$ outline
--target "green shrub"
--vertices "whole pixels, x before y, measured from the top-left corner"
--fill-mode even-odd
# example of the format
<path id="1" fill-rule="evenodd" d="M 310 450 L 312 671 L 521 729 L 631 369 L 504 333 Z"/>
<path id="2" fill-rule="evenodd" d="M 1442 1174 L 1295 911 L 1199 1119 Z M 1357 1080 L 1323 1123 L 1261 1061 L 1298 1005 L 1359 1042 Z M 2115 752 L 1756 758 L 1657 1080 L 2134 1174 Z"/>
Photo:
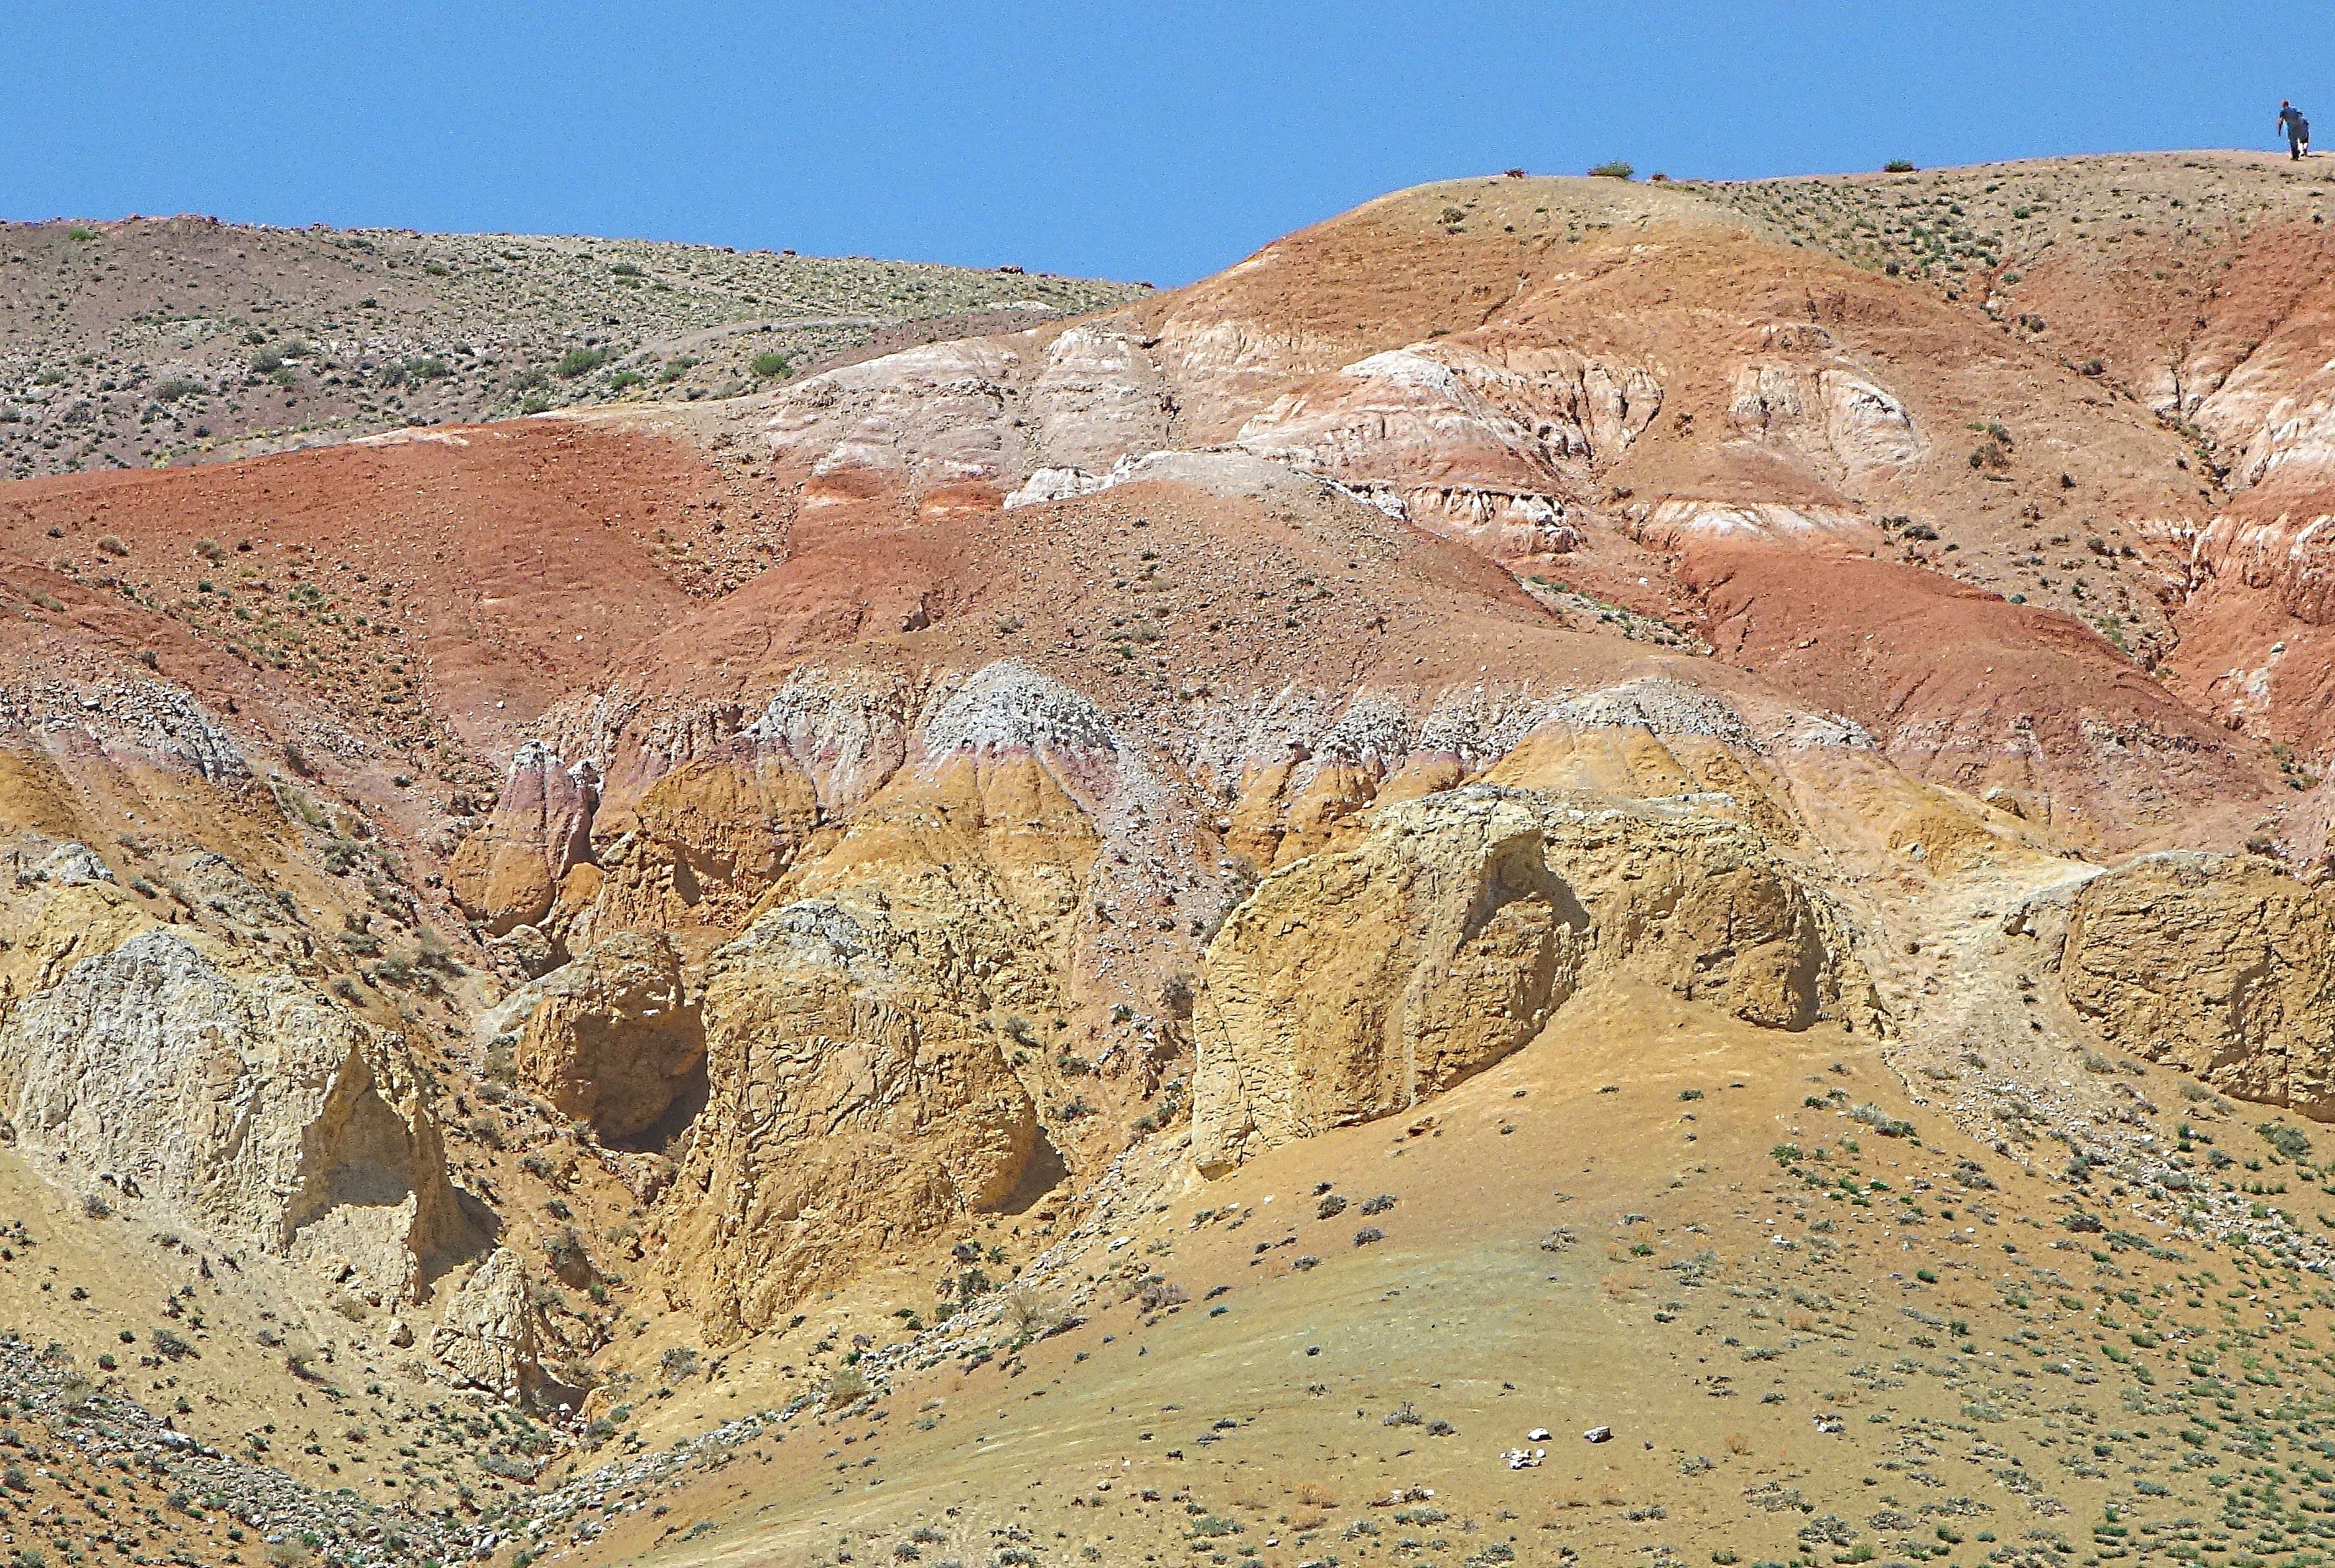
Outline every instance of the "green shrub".
<path id="1" fill-rule="evenodd" d="M 790 356 L 781 352 L 770 352 L 756 356 L 752 363 L 753 373 L 759 379 L 787 379 L 792 373 Z"/>
<path id="2" fill-rule="evenodd" d="M 1605 162 L 1592 168 L 1588 172 L 1591 177 L 1613 179 L 1626 181 L 1634 178 L 1634 168 L 1630 162 L 1616 160 Z"/>
<path id="3" fill-rule="evenodd" d="M 2255 1129 L 2281 1156 L 2298 1162 L 2308 1157 L 2311 1147 L 2309 1139 L 2299 1128 L 2277 1123 L 2264 1122 Z"/>
<path id="4" fill-rule="evenodd" d="M 1894 159 L 1884 164 L 1883 171 L 1893 173 L 1908 173 L 1915 171 L 1916 166 L 1910 160 L 1903 159 Z"/>
<path id="5" fill-rule="evenodd" d="M 836 1370 L 828 1378 L 825 1389 L 825 1402 L 830 1410 L 839 1409 L 854 1403 L 867 1392 L 868 1383 L 865 1374 L 856 1367 L 848 1364 Z"/>
<path id="6" fill-rule="evenodd" d="M 425 927 L 420 933 L 417 938 L 413 962 L 417 967 L 440 973 L 450 977 L 460 977 L 468 972 L 452 950 L 437 933 Z"/>
<path id="7" fill-rule="evenodd" d="M 580 346 L 569 350 L 554 368 L 554 373 L 564 379 L 575 379 L 600 367 L 609 357 L 608 352 L 604 348 Z"/>
<path id="8" fill-rule="evenodd" d="M 1915 1129 L 1910 1122 L 1891 1117 L 1875 1105 L 1868 1103 L 1855 1107 L 1850 1113 L 1852 1119 L 1866 1124 L 1882 1136 L 1889 1137 L 1903 1137 L 1914 1136 Z"/>

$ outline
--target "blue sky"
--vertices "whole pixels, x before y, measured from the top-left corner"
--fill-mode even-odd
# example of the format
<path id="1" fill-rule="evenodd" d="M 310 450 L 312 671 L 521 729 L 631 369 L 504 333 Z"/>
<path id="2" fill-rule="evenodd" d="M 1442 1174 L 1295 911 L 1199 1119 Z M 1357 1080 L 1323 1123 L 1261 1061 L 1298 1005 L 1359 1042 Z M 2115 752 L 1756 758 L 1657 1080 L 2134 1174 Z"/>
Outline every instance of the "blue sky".
<path id="1" fill-rule="evenodd" d="M 2059 152 L 2270 143 L 2277 100 L 2291 96 L 2335 133 L 2335 59 L 2322 4 L 723 4 L 710 0 L 367 5 L 11 0 L 0 8 L 0 218 L 198 211 L 239 221 L 592 233 L 1038 268 L 1177 283 L 1215 270 L 1288 230 L 1403 184 L 1518 166 L 1569 173 L 1612 157 L 1685 178 L 1869 169 L 1899 155 L 1932 165 Z"/>

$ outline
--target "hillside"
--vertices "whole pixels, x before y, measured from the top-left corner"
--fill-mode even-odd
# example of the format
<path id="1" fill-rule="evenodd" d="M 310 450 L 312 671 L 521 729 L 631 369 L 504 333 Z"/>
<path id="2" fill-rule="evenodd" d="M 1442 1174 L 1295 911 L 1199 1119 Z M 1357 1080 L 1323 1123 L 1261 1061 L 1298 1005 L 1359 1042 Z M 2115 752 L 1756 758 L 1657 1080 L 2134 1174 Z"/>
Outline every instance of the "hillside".
<path id="1" fill-rule="evenodd" d="M 940 1563 L 2068 1563 L 2314 1561 L 2328 1505 L 2330 1036 L 2327 643 L 2317 563 L 2326 343 L 2311 189 L 2276 160 L 2195 153 L 1723 187 L 1509 177 L 1383 197 L 1175 292 L 1043 296 L 1087 313 L 855 349 L 735 396 L 586 396 L 541 417 L 379 431 L 310 450 L 0 485 L 0 1440 L 38 1456 L 0 1495 L 8 1547 L 206 1561 Z"/>
<path id="2" fill-rule="evenodd" d="M 9 478 L 242 457 L 414 426 L 470 421 L 589 403 L 726 398 L 848 353 L 1018 326 L 1131 298 L 1141 287 L 1023 273 L 638 241 L 512 235 L 424 235 L 407 230 L 252 227 L 200 218 L 0 224 L 0 474 Z"/>

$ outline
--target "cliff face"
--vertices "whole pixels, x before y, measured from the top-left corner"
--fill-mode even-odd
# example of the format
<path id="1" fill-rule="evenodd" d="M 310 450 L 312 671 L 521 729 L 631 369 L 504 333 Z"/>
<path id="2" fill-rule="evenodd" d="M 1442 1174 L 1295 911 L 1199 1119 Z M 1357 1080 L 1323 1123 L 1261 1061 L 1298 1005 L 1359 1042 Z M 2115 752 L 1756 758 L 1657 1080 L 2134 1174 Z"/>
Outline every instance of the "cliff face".
<path id="1" fill-rule="evenodd" d="M 0 1090 L 21 1147 L 52 1157 L 84 1184 L 124 1183 L 230 1245 L 295 1255 L 336 1282 L 354 1270 L 364 1290 L 381 1299 L 417 1300 L 431 1275 L 475 1243 L 449 1177 L 436 1111 L 399 1038 L 374 1029 L 294 977 L 250 970 L 215 944 L 93 897 L 58 893 L 34 919 L 26 949 L 43 953 L 34 988 L 0 1014 Z"/>
<path id="2" fill-rule="evenodd" d="M 928 1237 L 971 1214 L 998 1209 L 1019 1184 L 1038 1137 L 1034 1104 L 1004 1063 L 998 1040 L 976 1029 L 912 937 L 893 925 L 871 899 L 808 901 L 770 912 L 718 955 L 707 988 L 708 1075 L 714 1087 L 677 1180 L 668 1264 L 710 1332 L 721 1338 L 767 1326 L 814 1284 L 844 1277 L 875 1253 Z"/>
<path id="3" fill-rule="evenodd" d="M 1311 855 L 1268 876 L 1208 949 L 1195 1081 L 1193 1156 L 1204 1170 L 1221 1170 L 1258 1151 L 1341 1125 L 1403 1112 L 1528 1043 L 1583 984 L 1625 970 L 1764 1027 L 1800 1031 L 1843 1011 L 1843 987 L 1861 981 L 1844 932 L 1755 836 L 1727 821 L 1682 811 L 1474 785 L 1381 809 L 1355 848 Z"/>
<path id="4" fill-rule="evenodd" d="M 2166 1062 L 2232 1096 L 2286 1107 L 2322 1121 L 2335 1117 L 2335 901 L 2262 858 L 2171 853 L 2141 857 L 2087 882 L 2069 914 L 2059 975 L 2067 999 L 2105 1047 L 2154 1061 Z"/>

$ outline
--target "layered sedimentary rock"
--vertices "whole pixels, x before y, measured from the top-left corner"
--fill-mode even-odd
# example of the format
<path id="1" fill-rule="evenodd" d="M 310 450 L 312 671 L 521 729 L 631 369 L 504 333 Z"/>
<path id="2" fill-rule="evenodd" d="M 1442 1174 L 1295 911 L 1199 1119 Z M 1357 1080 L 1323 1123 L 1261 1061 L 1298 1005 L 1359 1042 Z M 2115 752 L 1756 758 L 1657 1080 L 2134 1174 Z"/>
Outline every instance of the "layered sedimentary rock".
<path id="1" fill-rule="evenodd" d="M 1592 462 L 1615 460 L 1654 418 L 1662 403 L 1662 387 L 1649 373 L 1636 366 L 1612 368 L 1560 347 L 1443 342 L 1375 353 L 1288 393 L 1244 425 L 1236 440 L 1240 447 L 1332 478 L 1415 483 L 1459 482 L 1545 489 L 1568 476 L 1585 477 Z"/>
<path id="2" fill-rule="evenodd" d="M 1169 401 L 1159 369 L 1136 337 L 1106 323 L 1072 326 L 1051 344 L 1028 400 L 1037 421 L 1037 460 L 1042 466 L 1104 472 L 1124 455 L 1151 451 L 1168 444 Z"/>
<path id="3" fill-rule="evenodd" d="M 1530 1040 L 1587 978 L 1623 967 L 1765 1027 L 1797 1030 L 1843 1011 L 1843 985 L 1857 983 L 1835 920 L 1753 835 L 1735 825 L 1673 809 L 1565 800 L 1531 791 L 1473 786 L 1382 808 L 1357 847 L 1310 856 L 1277 870 L 1226 924 L 1207 953 L 1195 1083 L 1193 1154 L 1204 1170 L 1221 1170 L 1263 1149 L 1325 1129 L 1400 1111 L 1494 1063 Z"/>
<path id="4" fill-rule="evenodd" d="M 846 1272 L 859 1260 L 1003 1203 L 1021 1181 L 1040 1137 L 1034 1100 L 1003 1055 L 1002 1021 L 1062 1010 L 1073 982 L 1080 913 L 1100 844 L 1089 808 L 1117 787 L 1116 739 L 1099 709 L 1071 689 L 1008 661 L 973 673 L 938 702 L 916 739 L 919 760 L 882 789 L 826 854 L 787 883 L 790 902 L 766 910 L 712 959 L 702 998 L 709 1094 L 682 1164 L 669 1256 L 677 1282 L 713 1333 L 763 1326 L 814 1282 Z"/>
<path id="5" fill-rule="evenodd" d="M 513 758 L 509 781 L 486 828 L 461 843 L 450 866 L 450 884 L 464 910 L 499 936 L 520 925 L 538 925 L 551 911 L 563 878 L 572 867 L 591 859 L 591 821 L 597 804 L 596 771 L 587 760 L 569 765 L 539 740 L 522 745 Z"/>
<path id="6" fill-rule="evenodd" d="M 862 472 L 894 476 L 921 486 L 996 479 L 1019 461 L 1018 442 L 1006 430 L 1011 384 L 1022 368 L 1022 340 L 990 339 L 930 344 L 815 375 L 786 389 L 766 423 L 772 447 L 809 462 L 820 479 Z M 814 501 L 832 493 L 823 487 L 813 491 Z"/>
<path id="7" fill-rule="evenodd" d="M 2107 1048 L 2176 1066 L 2233 1096 L 2291 1108 L 2318 1119 L 2335 1119 L 2335 900 L 2256 857 L 2170 852 L 2145 857 L 2090 880 L 2073 899 L 2060 954 L 2060 982 L 2068 1001 Z"/>
<path id="8" fill-rule="evenodd" d="M 1662 391 L 1652 374 L 1638 366 L 1610 367 L 1568 350 L 1526 344 L 1463 344 L 1447 341 L 1373 354 L 1287 393 L 1242 426 L 1239 448 L 1383 497 L 1420 526 L 1507 561 L 1569 552 L 1581 542 L 1580 526 L 1567 520 L 1568 502 L 1582 499 L 1594 468 L 1617 460 L 1660 411 Z"/>

